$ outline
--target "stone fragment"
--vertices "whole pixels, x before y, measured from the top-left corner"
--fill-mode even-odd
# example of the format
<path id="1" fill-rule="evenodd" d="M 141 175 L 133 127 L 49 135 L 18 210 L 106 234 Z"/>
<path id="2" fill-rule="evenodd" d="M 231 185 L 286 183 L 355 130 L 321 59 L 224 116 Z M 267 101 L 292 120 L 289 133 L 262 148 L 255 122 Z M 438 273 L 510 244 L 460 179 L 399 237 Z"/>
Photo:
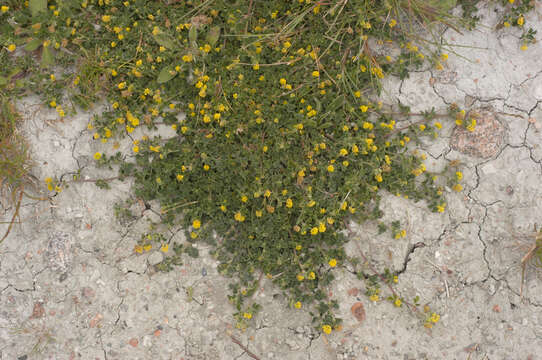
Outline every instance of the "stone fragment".
<path id="1" fill-rule="evenodd" d="M 43 317 L 45 313 L 44 306 L 43 308 L 43 303 L 38 301 L 39 302 L 34 303 L 33 311 L 31 317 L 29 318 L 34 319 L 38 319 Z"/>
<path id="2" fill-rule="evenodd" d="M 129 340 L 129 344 L 133 347 L 137 347 L 139 342 L 136 338 L 133 338 Z"/>
<path id="3" fill-rule="evenodd" d="M 467 155 L 486 159 L 495 156 L 504 145 L 506 133 L 506 128 L 497 118 L 495 112 L 488 108 L 472 109 L 465 118 L 463 126 L 456 126 L 452 134 L 450 141 L 450 146 L 452 149 Z M 476 120 L 476 125 L 473 131 L 466 130 L 466 126 L 469 125 L 472 118 Z"/>
<path id="4" fill-rule="evenodd" d="M 103 319 L 103 315 L 99 313 L 98 313 L 90 320 L 89 324 L 90 328 L 93 328 L 99 325 L 100 321 Z"/>
<path id="5" fill-rule="evenodd" d="M 366 316 L 366 315 L 363 304 L 360 302 L 356 302 L 358 303 L 354 303 L 351 308 L 351 311 L 354 316 L 359 322 L 363 322 L 365 320 Z"/>

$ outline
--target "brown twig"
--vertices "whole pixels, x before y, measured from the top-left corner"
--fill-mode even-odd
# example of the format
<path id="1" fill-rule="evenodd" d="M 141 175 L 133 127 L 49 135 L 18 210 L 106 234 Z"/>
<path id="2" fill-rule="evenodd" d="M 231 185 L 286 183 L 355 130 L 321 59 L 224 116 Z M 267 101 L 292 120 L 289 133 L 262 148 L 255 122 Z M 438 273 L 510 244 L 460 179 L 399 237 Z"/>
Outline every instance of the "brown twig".
<path id="1" fill-rule="evenodd" d="M 261 360 L 258 356 L 253 353 L 236 338 L 232 335 L 229 335 L 232 341 L 236 344 L 242 349 L 243 349 L 248 356 L 256 360 Z"/>
<path id="2" fill-rule="evenodd" d="M 253 0 L 250 0 L 247 13 L 245 16 L 246 20 L 247 18 L 245 29 L 245 35 L 248 31 L 248 28 L 251 15 L 252 10 Z"/>

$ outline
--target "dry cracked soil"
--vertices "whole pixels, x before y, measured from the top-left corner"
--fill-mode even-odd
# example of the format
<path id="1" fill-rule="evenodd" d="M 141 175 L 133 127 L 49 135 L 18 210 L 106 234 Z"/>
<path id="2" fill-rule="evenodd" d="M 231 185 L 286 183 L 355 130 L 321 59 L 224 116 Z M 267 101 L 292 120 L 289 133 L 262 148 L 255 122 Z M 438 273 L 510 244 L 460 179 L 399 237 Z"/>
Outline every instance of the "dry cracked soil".
<path id="1" fill-rule="evenodd" d="M 442 71 L 427 69 L 412 73 L 408 80 L 386 79 L 385 100 L 409 105 L 414 113 L 432 108 L 443 114 L 451 103 L 482 115 L 474 133 L 456 130 L 453 121 L 445 121 L 439 139 L 421 144 L 428 170 L 439 170 L 451 161 L 459 161 L 464 177 L 462 193 L 447 190 L 448 205 L 445 214 L 430 213 L 424 204 L 383 193 L 385 220 L 399 219 L 408 226 L 405 239 L 391 240 L 389 234 L 378 235 L 377 224 L 351 224 L 349 252 L 371 254 L 371 263 L 378 271 L 387 267 L 400 272 L 397 292 L 407 300 L 417 296 L 442 316 L 437 326 L 427 330 L 416 314 L 383 301 L 373 303 L 363 294 L 365 287 L 346 265 L 336 270 L 337 279 L 331 290 L 340 303 L 339 316 L 345 320 L 343 329 L 328 336 L 312 330 L 307 312 L 289 309 L 277 289 L 264 281 L 257 297 L 264 307 L 251 328 L 242 333 L 231 326 L 233 309 L 227 301 L 227 281 L 216 272 L 217 263 L 208 255 L 208 248 L 199 244 L 200 258 L 183 258 L 184 265 L 169 273 L 156 272 L 153 266 L 161 261 L 164 254 L 154 249 L 139 255 L 132 251 L 137 240 L 160 216 L 158 204 L 132 203 L 133 218 L 116 218 L 114 205 L 132 198 L 129 181 L 113 181 L 111 190 L 100 190 L 91 180 L 115 175 L 94 167 L 92 155 L 102 144 L 91 143 L 87 124 L 93 112 L 81 113 L 60 123 L 36 98 L 26 98 L 17 105 L 26 120 L 23 131 L 29 139 L 37 165 L 33 174 L 39 179 L 54 175 L 68 179 L 79 170 L 84 181 L 75 182 L 48 201 L 25 199 L 20 211 L 21 220 L 0 247 L 0 360 L 8 359 L 210 359 L 283 359 L 287 360 L 354 359 L 542 359 L 542 270 L 530 266 L 526 268 L 524 288 L 520 297 L 521 260 L 533 242 L 533 226 L 542 224 L 542 45 L 536 44 L 521 52 L 517 31 L 494 31 L 497 20 L 494 10 L 486 6 L 480 10 L 482 24 L 474 31 L 459 34 L 450 29 L 442 31 L 442 44 L 447 44 L 451 54 Z M 525 20 L 542 34 L 542 5 L 538 2 L 536 9 Z M 360 323 L 351 313 L 352 304 L 363 303 L 366 318 Z M 185 242 L 181 229 L 167 229 L 169 242 Z M 8 214 L 13 210 L 2 203 L 0 211 Z M 168 137 L 168 129 L 159 129 L 161 136 Z M 8 225 L 0 223 L 2 234 Z M 121 150 L 131 144 L 121 143 Z"/>

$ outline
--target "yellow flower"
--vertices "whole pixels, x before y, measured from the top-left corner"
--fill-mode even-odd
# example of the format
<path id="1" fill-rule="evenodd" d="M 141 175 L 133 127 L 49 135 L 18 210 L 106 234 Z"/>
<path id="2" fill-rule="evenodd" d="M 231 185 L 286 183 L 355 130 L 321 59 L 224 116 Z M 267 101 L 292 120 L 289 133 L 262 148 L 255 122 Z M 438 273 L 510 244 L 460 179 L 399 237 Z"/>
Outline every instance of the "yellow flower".
<path id="1" fill-rule="evenodd" d="M 298 274 L 296 277 L 298 281 L 302 281 L 304 280 L 304 276 L 302 274 Z"/>
<path id="2" fill-rule="evenodd" d="M 300 301 L 297 301 L 294 305 L 294 306 L 296 309 L 300 309 L 302 306 L 302 305 Z"/>
<path id="3" fill-rule="evenodd" d="M 329 260 L 328 264 L 329 264 L 330 267 L 335 267 L 337 264 L 337 260 L 333 258 L 334 259 Z"/>
<path id="4" fill-rule="evenodd" d="M 364 128 L 362 129 L 371 130 L 372 130 L 374 126 L 373 125 L 372 123 L 368 122 L 364 122 L 362 127 Z"/>
<path id="5" fill-rule="evenodd" d="M 256 210 L 255 213 L 256 217 L 262 217 L 263 213 L 261 210 Z"/>
<path id="6" fill-rule="evenodd" d="M 503 23 L 504 28 L 505 27 L 510 27 L 510 23 L 506 21 Z"/>
<path id="7" fill-rule="evenodd" d="M 519 48 L 523 51 L 524 51 L 528 49 L 528 47 L 525 43 Z"/>
<path id="8" fill-rule="evenodd" d="M 320 76 L 319 71 L 313 71 L 312 74 L 313 77 L 319 77 Z"/>
<path id="9" fill-rule="evenodd" d="M 298 246 L 297 244 L 295 248 L 298 252 L 299 251 L 302 249 L 302 245 L 298 244 Z"/>
<path id="10" fill-rule="evenodd" d="M 456 190 L 454 191 L 459 192 L 463 190 L 463 188 L 461 184 L 456 184 L 453 186 L 453 190 Z"/>
<path id="11" fill-rule="evenodd" d="M 96 152 L 93 157 L 94 157 L 95 160 L 99 160 L 102 156 L 103 155 L 99 152 Z"/>
<path id="12" fill-rule="evenodd" d="M 340 149 L 340 155 L 342 156 L 346 156 L 348 153 L 349 152 L 345 149 L 344 148 Z"/>
<path id="13" fill-rule="evenodd" d="M 5 12 L 9 11 L 9 7 L 4 5 L 2 6 L 1 7 L 1 12 L 3 13 L 7 13 Z"/>
<path id="14" fill-rule="evenodd" d="M 331 333 L 332 329 L 330 325 L 324 325 L 323 324 L 322 329 L 324 333 L 329 335 Z"/>
<path id="15" fill-rule="evenodd" d="M 517 23 L 519 26 L 523 26 L 524 22 L 524 18 L 525 17 L 521 16 L 517 19 Z"/>
<path id="16" fill-rule="evenodd" d="M 165 253 L 168 251 L 169 245 L 167 244 L 163 244 L 165 245 L 162 245 L 160 250 Z"/>
<path id="17" fill-rule="evenodd" d="M 15 51 L 16 47 L 16 45 L 14 44 L 10 44 L 7 48 L 9 52 L 11 52 Z"/>
<path id="18" fill-rule="evenodd" d="M 422 125 L 419 125 L 419 129 L 422 131 L 424 131 L 426 127 L 424 124 L 420 124 Z"/>
<path id="19" fill-rule="evenodd" d="M 134 251 L 140 254 L 143 252 L 143 247 L 139 245 L 137 245 L 134 247 Z"/>
<path id="20" fill-rule="evenodd" d="M 326 227 L 324 223 L 322 222 L 319 223 L 318 231 L 322 233 L 326 231 Z"/>
<path id="21" fill-rule="evenodd" d="M 329 165 L 327 168 L 327 171 L 331 173 L 332 172 L 334 172 L 334 167 L 333 165 Z"/>
<path id="22" fill-rule="evenodd" d="M 243 222 L 245 220 L 245 216 L 242 215 L 241 212 L 237 212 L 234 216 L 234 219 L 239 222 Z"/>
<path id="23" fill-rule="evenodd" d="M 315 273 L 311 271 L 308 276 L 309 281 L 310 280 L 314 280 L 316 278 Z"/>
<path id="24" fill-rule="evenodd" d="M 352 151 L 355 155 L 356 154 L 360 151 L 359 150 L 358 146 L 354 144 L 352 147 Z"/>
<path id="25" fill-rule="evenodd" d="M 445 210 L 445 205 L 447 204 L 443 203 L 442 205 L 438 205 L 437 207 L 437 211 L 441 213 L 443 213 Z"/>
<path id="26" fill-rule="evenodd" d="M 193 221 L 192 225 L 195 229 L 199 229 L 201 227 L 201 223 L 199 219 L 197 219 Z"/>
<path id="27" fill-rule="evenodd" d="M 117 85 L 118 89 L 122 90 L 123 89 L 126 87 L 126 82 L 122 82 Z"/>
<path id="28" fill-rule="evenodd" d="M 143 249 L 146 251 L 150 251 L 152 249 L 152 245 L 151 244 L 147 244 L 143 246 Z"/>
<path id="29" fill-rule="evenodd" d="M 389 25 L 390 28 L 394 28 L 392 27 L 396 26 L 397 22 L 395 19 L 391 19 L 388 25 Z"/>
<path id="30" fill-rule="evenodd" d="M 225 205 L 221 205 L 220 207 L 221 211 L 226 212 L 227 208 Z"/>
<path id="31" fill-rule="evenodd" d="M 327 218 L 326 220 L 328 224 L 332 225 L 334 223 L 334 219 L 332 218 Z"/>
<path id="32" fill-rule="evenodd" d="M 463 177 L 463 176 L 462 172 L 459 171 L 455 173 L 457 180 L 461 180 Z"/>
<path id="33" fill-rule="evenodd" d="M 206 164 L 203 166 L 204 171 L 208 171 L 210 168 L 210 166 Z"/>
<path id="34" fill-rule="evenodd" d="M 370 296 L 369 299 L 374 302 L 378 301 L 379 300 L 379 296 L 376 294 L 374 294 Z"/>
<path id="35" fill-rule="evenodd" d="M 132 149 L 134 153 L 138 153 L 139 151 L 139 146 L 136 145 L 132 147 Z"/>
<path id="36" fill-rule="evenodd" d="M 243 317 L 247 319 L 251 319 L 252 318 L 252 314 L 250 313 L 245 313 L 247 312 L 243 313 Z"/>
<path id="37" fill-rule="evenodd" d="M 292 208 L 293 204 L 293 202 L 291 198 L 288 198 L 286 201 L 286 202 L 285 206 L 289 208 Z"/>
<path id="38" fill-rule="evenodd" d="M 110 22 L 111 18 L 111 16 L 109 15 L 103 15 L 101 19 L 103 20 L 101 21 L 108 23 L 106 22 Z"/>
<path id="39" fill-rule="evenodd" d="M 362 105 L 359 107 L 361 111 L 365 113 L 366 111 L 367 113 L 368 107 L 369 106 L 364 105 Z"/>
<path id="40" fill-rule="evenodd" d="M 382 174 L 377 174 L 375 177 L 375 178 L 377 181 L 378 182 L 382 182 L 383 180 L 382 176 L 380 175 Z"/>
<path id="41" fill-rule="evenodd" d="M 394 305 L 397 307 L 401 307 L 402 303 L 401 299 L 397 298 L 394 302 Z"/>

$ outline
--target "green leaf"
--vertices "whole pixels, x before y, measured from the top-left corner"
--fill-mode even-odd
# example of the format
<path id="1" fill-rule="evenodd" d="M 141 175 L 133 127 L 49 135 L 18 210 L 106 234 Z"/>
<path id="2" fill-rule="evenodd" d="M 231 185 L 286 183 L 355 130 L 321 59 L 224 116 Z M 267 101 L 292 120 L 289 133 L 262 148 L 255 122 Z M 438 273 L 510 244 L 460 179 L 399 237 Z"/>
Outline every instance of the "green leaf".
<path id="1" fill-rule="evenodd" d="M 220 27 L 218 26 L 213 26 L 209 31 L 206 37 L 207 42 L 212 46 L 214 46 L 217 42 L 219 38 L 220 34 Z"/>
<path id="2" fill-rule="evenodd" d="M 54 55 L 52 51 L 49 47 L 44 47 L 43 49 L 41 62 L 41 66 L 44 67 L 48 67 L 54 64 Z"/>
<path id="3" fill-rule="evenodd" d="M 7 84 L 8 83 L 8 79 L 6 77 L 0 76 L 0 86 L 3 86 Z"/>
<path id="4" fill-rule="evenodd" d="M 189 32 L 189 40 L 191 44 L 193 47 L 197 47 L 197 42 L 196 44 L 197 38 L 197 31 L 195 26 L 191 26 Z"/>
<path id="5" fill-rule="evenodd" d="M 22 70 L 21 68 L 17 67 L 18 68 L 14 68 L 9 74 L 9 76 L 10 78 L 20 73 Z"/>
<path id="6" fill-rule="evenodd" d="M 47 8 L 47 0 L 29 0 L 29 6 L 32 16 L 36 16 L 39 12 L 45 12 Z"/>
<path id="7" fill-rule="evenodd" d="M 164 83 L 174 78 L 177 74 L 173 66 L 165 66 L 160 72 L 156 81 L 160 84 Z"/>
<path id="8" fill-rule="evenodd" d="M 155 40 L 159 45 L 163 46 L 168 49 L 172 49 L 176 46 L 175 45 L 174 39 L 169 36 L 170 35 L 163 33 L 161 33 L 153 36 Z"/>
<path id="9" fill-rule="evenodd" d="M 42 43 L 41 39 L 38 38 L 34 38 L 34 39 L 27 43 L 24 48 L 25 48 L 26 51 L 33 51 L 37 49 Z"/>

